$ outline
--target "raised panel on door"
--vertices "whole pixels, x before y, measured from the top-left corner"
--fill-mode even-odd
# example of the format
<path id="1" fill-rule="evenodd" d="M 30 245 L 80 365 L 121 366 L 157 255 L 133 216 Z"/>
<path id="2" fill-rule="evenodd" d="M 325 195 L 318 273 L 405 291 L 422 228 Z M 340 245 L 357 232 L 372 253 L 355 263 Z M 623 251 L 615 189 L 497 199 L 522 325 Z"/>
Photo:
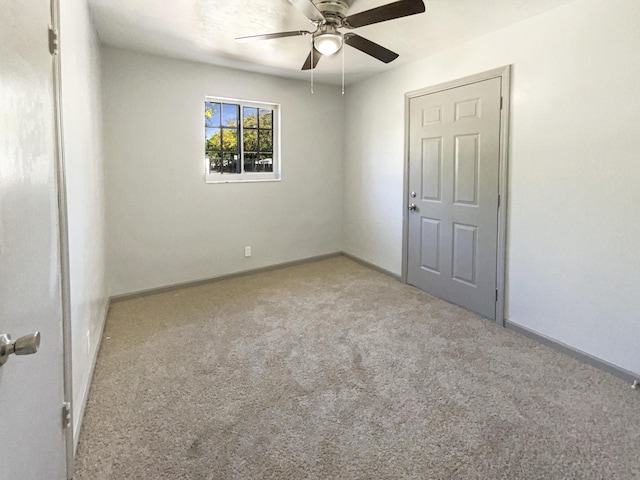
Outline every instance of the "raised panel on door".
<path id="1" fill-rule="evenodd" d="M 466 225 L 455 223 L 453 225 L 453 246 L 452 269 L 452 276 L 455 280 L 466 283 L 471 286 L 476 286 L 476 274 L 477 266 L 476 262 L 477 242 L 477 227 L 470 225 Z"/>
<path id="2" fill-rule="evenodd" d="M 481 98 L 473 98 L 461 101 L 455 102 L 455 121 L 460 121 L 464 119 L 476 118 L 480 118 L 480 112 Z"/>
<path id="3" fill-rule="evenodd" d="M 421 248 L 420 267 L 440 275 L 440 263 L 439 259 L 440 243 L 440 221 L 438 220 L 426 218 L 422 218 L 421 239 L 420 244 Z"/>
<path id="4" fill-rule="evenodd" d="M 478 175 L 479 171 L 479 151 L 480 133 L 469 134 L 456 136 L 454 140 L 454 196 L 453 200 L 455 204 L 464 205 L 476 206 L 478 201 L 479 179 Z"/>
<path id="5" fill-rule="evenodd" d="M 409 212 L 409 222 L 407 278 L 408 282 L 440 297 L 491 318 L 495 318 L 495 304 L 498 227 L 497 223 L 499 162 L 501 82 L 499 77 L 414 98 L 409 101 L 409 191 L 418 194 L 409 200 L 417 205 L 415 211 Z"/>
<path id="6" fill-rule="evenodd" d="M 422 140 L 422 178 L 421 199 L 441 202 L 442 166 L 442 137 L 426 138 Z"/>

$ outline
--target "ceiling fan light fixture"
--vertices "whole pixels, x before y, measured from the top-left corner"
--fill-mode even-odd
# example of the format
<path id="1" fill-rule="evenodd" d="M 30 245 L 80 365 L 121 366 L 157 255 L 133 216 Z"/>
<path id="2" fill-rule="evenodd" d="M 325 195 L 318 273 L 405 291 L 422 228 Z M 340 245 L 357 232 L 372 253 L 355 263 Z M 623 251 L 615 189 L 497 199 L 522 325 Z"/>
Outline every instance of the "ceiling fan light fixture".
<path id="1" fill-rule="evenodd" d="M 314 38 L 314 46 L 316 50 L 322 54 L 327 56 L 332 55 L 338 51 L 342 48 L 343 40 L 341 33 L 332 33 L 328 32 L 326 33 L 322 33 L 318 35 Z"/>

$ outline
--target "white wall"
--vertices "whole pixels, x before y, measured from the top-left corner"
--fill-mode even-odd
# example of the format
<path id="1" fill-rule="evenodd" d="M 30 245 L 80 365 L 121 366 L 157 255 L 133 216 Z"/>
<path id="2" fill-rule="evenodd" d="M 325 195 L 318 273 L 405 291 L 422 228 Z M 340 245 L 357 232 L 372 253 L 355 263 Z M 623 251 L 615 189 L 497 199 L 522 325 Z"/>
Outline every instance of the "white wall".
<path id="1" fill-rule="evenodd" d="M 105 275 L 104 219 L 104 183 L 102 146 L 100 48 L 89 15 L 86 0 L 68 0 L 61 2 L 61 28 L 62 102 L 68 205 L 72 350 L 74 435 L 77 442 L 79 429 L 107 307 L 107 295 Z"/>
<path id="2" fill-rule="evenodd" d="M 315 95 L 311 95 L 308 83 L 107 48 L 103 50 L 103 67 L 107 208 L 107 238 L 109 293 L 116 295 L 217 276 L 340 251 L 342 230 L 343 103 L 339 87 L 316 86 Z M 282 123 L 282 182 L 233 184 L 204 184 L 203 103 L 206 95 L 281 103 Z M 244 258 L 244 248 L 252 246 L 252 257 Z"/>
<path id="3" fill-rule="evenodd" d="M 344 215 L 345 251 L 396 273 L 401 273 L 403 183 L 404 93 L 513 63 L 508 246 L 508 319 L 523 326 L 630 371 L 640 373 L 640 261 L 638 208 L 640 204 L 640 27 L 640 3 L 635 0 L 581 0 L 478 39 L 467 44 L 351 86 L 347 92 Z"/>

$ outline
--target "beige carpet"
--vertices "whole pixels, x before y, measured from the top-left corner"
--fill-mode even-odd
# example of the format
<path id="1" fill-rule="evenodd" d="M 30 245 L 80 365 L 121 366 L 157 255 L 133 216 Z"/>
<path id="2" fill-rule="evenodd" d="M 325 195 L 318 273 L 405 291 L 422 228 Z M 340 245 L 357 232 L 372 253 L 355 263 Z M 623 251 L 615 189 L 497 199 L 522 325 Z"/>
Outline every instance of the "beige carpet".
<path id="1" fill-rule="evenodd" d="M 640 394 L 618 379 L 342 257 L 324 261 L 116 303 L 111 308 L 86 412 L 79 448 L 75 479 L 640 479 Z"/>

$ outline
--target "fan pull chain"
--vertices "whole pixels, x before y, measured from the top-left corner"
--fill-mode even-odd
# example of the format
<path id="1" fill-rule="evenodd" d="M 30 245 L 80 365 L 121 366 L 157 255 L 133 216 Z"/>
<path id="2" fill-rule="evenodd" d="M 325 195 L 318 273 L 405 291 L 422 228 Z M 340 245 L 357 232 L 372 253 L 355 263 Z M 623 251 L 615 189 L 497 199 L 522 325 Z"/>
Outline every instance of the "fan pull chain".
<path id="1" fill-rule="evenodd" d="M 311 94 L 314 94 L 314 53 L 313 34 L 311 37 L 311 55 L 310 59 L 311 71 Z"/>
<path id="2" fill-rule="evenodd" d="M 345 91 L 345 48 L 343 43 L 342 48 L 342 94 L 344 97 Z"/>

